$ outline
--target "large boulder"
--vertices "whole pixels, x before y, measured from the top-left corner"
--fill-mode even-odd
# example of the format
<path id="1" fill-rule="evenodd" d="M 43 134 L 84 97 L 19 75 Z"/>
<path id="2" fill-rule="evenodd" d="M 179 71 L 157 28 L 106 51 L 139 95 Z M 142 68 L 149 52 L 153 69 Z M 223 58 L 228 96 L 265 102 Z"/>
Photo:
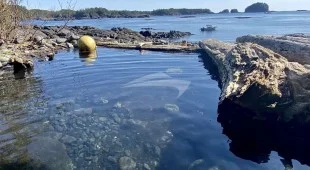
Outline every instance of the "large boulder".
<path id="1" fill-rule="evenodd" d="M 204 49 L 218 70 L 219 83 L 222 91 L 220 98 L 220 103 L 227 100 L 238 105 L 252 110 L 256 113 L 264 118 L 271 118 L 279 120 L 288 121 L 293 119 L 300 120 L 304 123 L 308 121 L 310 112 L 310 88 L 309 84 L 310 80 L 310 71 L 307 67 L 295 62 L 290 62 L 284 57 L 262 46 L 252 43 L 240 43 L 236 44 L 230 43 L 226 43 L 214 40 L 208 40 L 200 43 L 200 47 Z"/>

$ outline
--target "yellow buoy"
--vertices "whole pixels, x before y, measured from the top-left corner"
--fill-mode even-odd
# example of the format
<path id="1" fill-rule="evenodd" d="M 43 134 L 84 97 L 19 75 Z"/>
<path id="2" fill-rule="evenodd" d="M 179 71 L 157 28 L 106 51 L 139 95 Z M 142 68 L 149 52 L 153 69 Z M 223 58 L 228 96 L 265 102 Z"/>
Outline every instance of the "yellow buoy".
<path id="1" fill-rule="evenodd" d="M 79 51 L 83 53 L 84 52 L 91 52 L 96 50 L 96 43 L 94 39 L 92 37 L 88 36 L 82 36 L 78 41 L 78 45 Z"/>

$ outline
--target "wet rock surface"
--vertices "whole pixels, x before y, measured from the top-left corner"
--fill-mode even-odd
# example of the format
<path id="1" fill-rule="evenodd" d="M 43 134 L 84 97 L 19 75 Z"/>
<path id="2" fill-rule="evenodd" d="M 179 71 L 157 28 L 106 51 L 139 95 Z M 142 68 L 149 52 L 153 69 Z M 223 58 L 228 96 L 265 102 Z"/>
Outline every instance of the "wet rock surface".
<path id="1" fill-rule="evenodd" d="M 220 101 L 221 102 L 228 100 L 243 107 L 248 108 L 259 114 L 265 119 L 269 118 L 275 120 L 289 121 L 294 120 L 299 122 L 302 124 L 307 123 L 301 120 L 303 119 L 307 119 L 309 111 L 308 109 L 310 101 L 308 100 L 309 96 L 309 89 L 306 84 L 309 82 L 309 69 L 301 64 L 294 62 L 290 62 L 284 57 L 266 48 L 256 44 L 250 43 L 237 43 L 239 44 L 226 43 L 214 40 L 208 40 L 200 43 L 201 48 L 205 49 L 205 50 L 218 70 L 219 77 L 219 83 L 222 90 Z"/>

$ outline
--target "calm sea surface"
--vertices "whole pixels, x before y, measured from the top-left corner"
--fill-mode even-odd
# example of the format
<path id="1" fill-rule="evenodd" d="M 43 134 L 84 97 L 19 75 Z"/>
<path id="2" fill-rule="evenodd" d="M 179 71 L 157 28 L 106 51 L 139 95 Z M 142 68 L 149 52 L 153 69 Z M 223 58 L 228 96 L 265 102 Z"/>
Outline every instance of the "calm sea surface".
<path id="1" fill-rule="evenodd" d="M 269 14 L 257 13 L 249 14 L 244 13 L 234 14 L 223 14 L 201 15 L 191 18 L 182 18 L 179 16 L 174 17 L 169 16 L 159 17 L 132 19 L 123 18 L 117 19 L 80 20 L 76 20 L 69 23 L 69 25 L 83 25 L 92 26 L 105 29 L 110 29 L 114 27 L 126 27 L 138 31 L 147 27 L 157 29 L 154 31 L 167 31 L 174 30 L 191 32 L 194 35 L 188 38 L 183 38 L 192 41 L 199 41 L 204 39 L 213 38 L 219 39 L 225 41 L 234 41 L 239 36 L 250 34 L 259 34 L 280 35 L 292 33 L 310 33 L 310 12 L 277 12 Z M 208 24 L 217 26 L 217 31 L 213 32 L 201 32 L 200 28 Z M 38 24 L 53 25 L 59 25 L 64 23 L 62 22 L 52 22 L 46 23 L 42 22 L 38 22 Z M 251 17 L 249 18 L 243 18 L 245 17 Z"/>
<path id="2" fill-rule="evenodd" d="M 217 82 L 213 80 L 208 70 L 208 61 L 198 54 L 167 53 L 97 48 L 97 58 L 81 58 L 77 52 L 71 51 L 65 51 L 58 53 L 53 61 L 36 62 L 34 71 L 29 73 L 26 79 L 16 80 L 14 76 L 0 71 L 0 169 L 49 169 L 53 170 L 70 169 L 104 169 L 111 170 L 123 168 L 131 169 L 188 170 L 278 170 L 285 169 L 281 156 L 275 150 L 268 154 L 268 160 L 259 163 L 243 159 L 231 152 L 230 139 L 223 134 L 223 129 L 217 119 L 218 100 L 220 92 Z M 144 27 L 150 27 L 162 31 L 177 30 L 195 33 L 187 40 L 196 41 L 209 38 L 215 38 L 227 41 L 234 41 L 236 37 L 246 34 L 269 34 L 310 33 L 310 12 L 304 12 L 293 13 L 206 15 L 201 15 L 194 18 L 166 17 L 153 17 L 149 19 L 109 19 L 72 21 L 69 25 L 86 25 L 109 29 L 113 27 L 127 27 L 138 31 Z M 207 24 L 212 24 L 218 27 L 217 31 L 210 33 L 201 33 L 199 28 Z M 294 168 L 298 170 L 310 169 L 308 166 L 301 164 L 299 160 L 292 160 Z M 50 22 L 46 25 L 58 25 L 63 22 Z M 247 16 L 252 18 L 242 19 L 234 18 Z"/>

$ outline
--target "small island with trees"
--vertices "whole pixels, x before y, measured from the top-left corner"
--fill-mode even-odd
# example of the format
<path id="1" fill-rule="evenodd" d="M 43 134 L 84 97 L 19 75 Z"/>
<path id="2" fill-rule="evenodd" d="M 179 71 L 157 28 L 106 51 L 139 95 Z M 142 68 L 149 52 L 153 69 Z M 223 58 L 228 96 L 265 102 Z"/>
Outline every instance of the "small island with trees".
<path id="1" fill-rule="evenodd" d="M 269 12 L 269 8 L 268 4 L 264 3 L 256 2 L 258 3 L 255 3 L 249 6 L 245 9 L 245 13 L 249 13 L 262 12 Z"/>
<path id="2" fill-rule="evenodd" d="M 75 19 L 88 19 L 109 18 L 147 18 L 153 16 L 169 16 L 186 15 L 209 14 L 215 14 L 209 9 L 191 9 L 183 8 L 177 9 L 173 8 L 165 9 L 158 9 L 151 11 L 140 11 L 118 10 L 109 10 L 105 8 L 101 7 L 97 7 L 93 8 L 88 8 L 77 10 L 67 9 L 63 9 L 56 11 L 45 10 L 39 9 L 30 9 L 28 10 L 31 14 L 32 18 L 40 20 L 49 20 L 54 19 L 52 20 Z M 268 4 L 264 3 L 257 2 L 249 6 L 245 9 L 245 13 L 260 12 L 269 12 L 269 8 Z M 224 14 L 235 13 L 239 13 L 238 9 L 225 9 L 218 13 Z M 22 10 L 27 10 L 25 7 L 20 7 L 24 9 Z"/>

